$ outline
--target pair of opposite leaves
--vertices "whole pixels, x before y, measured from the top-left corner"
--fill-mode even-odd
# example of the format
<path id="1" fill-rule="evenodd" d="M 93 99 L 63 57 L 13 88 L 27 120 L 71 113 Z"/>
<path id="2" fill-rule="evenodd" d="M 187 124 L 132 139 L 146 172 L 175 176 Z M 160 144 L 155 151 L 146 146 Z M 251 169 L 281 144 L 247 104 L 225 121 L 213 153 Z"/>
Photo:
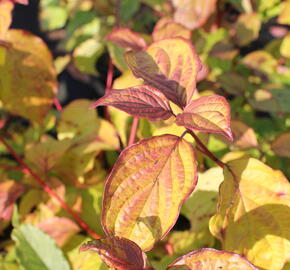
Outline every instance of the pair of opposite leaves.
<path id="1" fill-rule="evenodd" d="M 212 133 L 220 133 L 230 140 L 234 139 L 230 127 L 230 108 L 225 98 L 218 95 L 210 95 L 194 99 L 196 90 L 196 79 L 202 67 L 200 60 L 189 40 L 181 37 L 168 38 L 156 41 L 148 46 L 142 38 L 135 33 L 131 32 L 127 29 L 117 29 L 110 34 L 108 39 L 115 42 L 125 48 L 130 48 L 134 50 L 125 53 L 124 57 L 129 67 L 135 76 L 144 80 L 145 84 L 124 89 L 117 89 L 109 90 L 107 94 L 97 101 L 93 106 L 109 105 L 121 110 L 135 117 L 144 117 L 152 121 L 160 121 L 169 119 L 171 117 L 176 117 L 176 123 L 189 129 Z M 170 101 L 176 104 L 182 109 L 182 113 L 175 115 L 170 106 Z"/>

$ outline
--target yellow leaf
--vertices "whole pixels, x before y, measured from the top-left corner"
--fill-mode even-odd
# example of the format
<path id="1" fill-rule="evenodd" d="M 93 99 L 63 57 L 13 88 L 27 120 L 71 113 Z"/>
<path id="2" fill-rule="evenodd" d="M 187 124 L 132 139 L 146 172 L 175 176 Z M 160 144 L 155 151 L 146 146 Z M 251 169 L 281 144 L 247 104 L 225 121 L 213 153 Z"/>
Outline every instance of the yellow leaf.
<path id="1" fill-rule="evenodd" d="M 280 15 L 279 15 L 277 20 L 279 24 L 286 24 L 290 25 L 290 1 L 288 0 L 289 1 L 285 1 L 281 3 L 281 11 Z"/>
<path id="2" fill-rule="evenodd" d="M 42 124 L 53 103 L 53 98 L 55 97 L 57 89 L 56 86 L 56 74 L 54 68 L 51 54 L 44 42 L 39 38 L 27 32 L 20 30 L 8 30 L 6 37 L 7 41 L 12 45 L 7 52 L 5 64 L 0 67 L 0 98 L 2 101 L 5 108 L 6 109 L 13 114 L 19 115 L 37 123 Z"/>
<path id="3" fill-rule="evenodd" d="M 290 257 L 290 185 L 288 181 L 280 171 L 276 171 L 272 169 L 258 160 L 251 158 L 243 158 L 227 163 L 235 175 L 235 179 L 228 169 L 223 170 L 225 179 L 220 188 L 220 198 L 217 213 L 210 221 L 210 229 L 213 234 L 222 241 L 223 249 L 239 253 L 246 257 L 250 261 L 261 269 L 274 270 L 281 270 L 286 262 Z"/>
<path id="4" fill-rule="evenodd" d="M 122 152 L 106 182 L 103 208 L 102 211 L 102 221 L 103 227 L 108 235 L 114 235 L 126 238 L 131 240 L 138 244 L 143 250 L 147 250 L 151 249 L 153 245 L 167 234 L 174 224 L 178 216 L 182 204 L 193 190 L 196 184 L 196 164 L 194 152 L 192 146 L 187 142 L 179 137 L 171 135 L 165 135 L 142 140 L 138 143 L 127 148 Z"/>
<path id="5" fill-rule="evenodd" d="M 231 270 L 259 270 L 251 264 L 244 258 L 238 254 L 232 253 L 230 252 L 217 250 L 208 248 L 205 248 L 200 250 L 192 252 L 181 257 L 167 267 L 167 270 L 190 270 L 188 269 L 197 270 L 216 270 L 220 269 Z"/>
<path id="6" fill-rule="evenodd" d="M 12 11 L 14 7 L 14 5 L 12 2 L 8 1 L 0 1 L 0 40 L 5 41 L 6 39 L 6 34 L 9 28 L 12 21 Z"/>
<path id="7" fill-rule="evenodd" d="M 285 37 L 283 38 L 280 49 L 281 55 L 287 58 L 290 58 L 290 33 Z"/>

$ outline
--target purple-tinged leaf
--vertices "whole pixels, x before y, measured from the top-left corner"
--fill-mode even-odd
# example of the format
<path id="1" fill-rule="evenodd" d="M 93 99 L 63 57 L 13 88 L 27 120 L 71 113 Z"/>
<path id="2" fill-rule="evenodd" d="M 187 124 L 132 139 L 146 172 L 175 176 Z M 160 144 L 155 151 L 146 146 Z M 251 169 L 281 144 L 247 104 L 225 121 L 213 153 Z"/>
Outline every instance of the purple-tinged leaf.
<path id="1" fill-rule="evenodd" d="M 127 28 L 115 28 L 110 34 L 106 36 L 106 40 L 111 41 L 118 45 L 124 49 L 129 50 L 134 50 L 138 51 L 143 49 L 148 46 L 147 45 L 146 41 L 137 33 Z"/>
<path id="2" fill-rule="evenodd" d="M 145 254 L 137 244 L 130 240 L 125 238 L 117 237 L 108 237 L 108 238 L 91 241 L 81 246 L 80 251 L 94 251 L 98 253 L 103 261 L 107 266 L 116 270 L 147 270 L 152 269 L 147 267 L 147 259 Z"/>
<path id="3" fill-rule="evenodd" d="M 150 250 L 154 244 L 164 237 L 174 225 L 179 214 L 180 208 L 183 203 L 195 188 L 197 181 L 196 161 L 193 146 L 179 136 L 165 135 L 144 139 L 137 143 L 128 147 L 122 152 L 114 166 L 106 182 L 105 187 L 102 212 L 102 225 L 107 235 L 114 235 L 127 238 L 138 244 L 142 250 Z"/>
<path id="4" fill-rule="evenodd" d="M 125 89 L 116 89 L 112 90 L 106 95 L 98 100 L 93 106 L 94 107 L 107 105 L 112 106 L 125 112 L 133 116 L 138 117 L 144 117 L 154 121 L 166 120 L 173 115 L 168 102 L 167 98 L 158 90 L 149 86 L 145 85 L 137 86 Z"/>
<path id="5" fill-rule="evenodd" d="M 223 135 L 230 140 L 233 140 L 233 138 L 230 126 L 230 107 L 225 98 L 221 96 L 217 95 L 211 95 L 207 96 L 204 96 L 195 100 L 193 100 L 189 103 L 181 114 L 177 115 L 176 121 L 178 125 L 184 126 L 189 129 L 212 133 L 219 133 Z"/>
<path id="6" fill-rule="evenodd" d="M 175 38 L 165 39 L 153 43 L 145 50 L 136 52 L 136 51 L 127 52 L 124 56 L 127 63 L 135 76 L 143 79 L 145 83 L 158 89 L 170 100 L 181 107 L 185 107 L 191 99 L 196 89 L 196 80 L 197 74 L 201 68 L 201 62 L 190 41 L 180 37 Z"/>

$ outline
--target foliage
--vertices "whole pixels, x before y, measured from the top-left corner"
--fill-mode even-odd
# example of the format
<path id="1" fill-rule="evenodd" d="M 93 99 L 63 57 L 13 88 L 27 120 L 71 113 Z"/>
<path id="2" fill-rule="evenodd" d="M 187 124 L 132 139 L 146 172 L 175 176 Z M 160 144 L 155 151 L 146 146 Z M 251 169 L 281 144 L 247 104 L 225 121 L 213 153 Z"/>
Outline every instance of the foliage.
<path id="1" fill-rule="evenodd" d="M 97 0 L 73 1 L 40 0 L 39 20 L 41 28 L 47 39 L 54 39 L 55 48 L 49 48 L 41 38 L 24 30 L 11 28 L 13 11 L 16 4 L 29 5 L 27 0 L 0 0 L 0 238 L 0 269 L 8 270 L 68 270 L 104 270 L 109 268 L 118 270 L 201 269 L 237 269 L 290 270 L 290 187 L 289 183 L 290 171 L 290 34 L 289 30 L 290 2 L 275 0 L 207 0 Z M 61 75 L 68 71 L 74 78 L 87 82 L 96 82 L 102 93 L 95 100 L 79 99 L 61 105 Z"/>

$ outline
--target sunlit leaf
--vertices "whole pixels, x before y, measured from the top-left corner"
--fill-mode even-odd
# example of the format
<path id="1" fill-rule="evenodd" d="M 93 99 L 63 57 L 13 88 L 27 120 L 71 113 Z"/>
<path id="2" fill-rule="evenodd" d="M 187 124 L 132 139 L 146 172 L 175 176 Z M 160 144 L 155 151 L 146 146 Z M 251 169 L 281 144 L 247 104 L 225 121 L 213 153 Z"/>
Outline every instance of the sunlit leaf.
<path id="1" fill-rule="evenodd" d="M 290 132 L 285 132 L 276 137 L 271 146 L 271 148 L 278 156 L 290 158 Z"/>
<path id="2" fill-rule="evenodd" d="M 281 12 L 277 19 L 278 23 L 282 24 L 286 24 L 290 25 L 290 1 L 288 0 L 289 1 L 285 1 L 281 3 Z"/>
<path id="3" fill-rule="evenodd" d="M 70 266 L 59 248 L 55 244 L 53 240 L 46 234 L 39 229 L 29 224 L 25 224 L 16 229 L 12 233 L 12 238 L 16 243 L 16 250 L 17 258 L 23 269 L 28 270 L 54 270 L 58 269 L 65 270 L 70 270 Z"/>
<path id="4" fill-rule="evenodd" d="M 144 49 L 147 45 L 146 41 L 142 38 L 142 36 L 135 32 L 127 28 L 115 28 L 110 34 L 106 36 L 106 40 L 112 41 L 113 42 L 119 46 L 127 50 L 140 50 Z"/>
<path id="5" fill-rule="evenodd" d="M 254 40 L 258 38 L 259 33 L 261 26 L 261 21 L 257 13 L 246 13 L 240 15 L 235 25 L 235 29 L 236 33 L 235 40 L 238 45 L 243 46 L 244 46 L 248 44 Z"/>
<path id="6" fill-rule="evenodd" d="M 215 249 L 204 248 L 200 250 L 192 252 L 181 257 L 166 268 L 169 270 L 206 270 L 213 269 L 238 270 L 236 269 L 245 270 L 259 270 L 243 257 L 241 255 L 226 251 L 215 250 Z"/>
<path id="7" fill-rule="evenodd" d="M 184 201 L 194 189 L 197 181 L 195 158 L 193 149 L 191 145 L 180 137 L 169 135 L 164 135 L 142 140 L 140 142 L 129 147 L 122 152 L 106 182 L 102 216 L 102 223 L 107 235 L 114 235 L 127 238 L 135 242 L 144 250 L 149 250 L 159 240 L 165 236 L 175 223 L 181 206 Z"/>
<path id="8" fill-rule="evenodd" d="M 174 20 L 192 30 L 201 27 L 206 22 L 210 15 L 212 15 L 216 9 L 216 4 L 217 0 L 206 0 L 202 1 L 196 0 L 172 0 L 174 7 L 175 7 Z"/>
<path id="9" fill-rule="evenodd" d="M 141 250 L 139 246 L 134 243 L 134 242 L 124 238 L 116 237 L 108 237 L 108 238 L 92 241 L 85 244 L 81 246 L 80 251 L 88 251 L 88 250 L 97 252 L 108 267 L 118 270 L 126 270 L 124 269 L 133 270 L 138 270 L 147 269 L 147 262 L 145 253 Z"/>
<path id="10" fill-rule="evenodd" d="M 13 114 L 19 115 L 42 124 L 53 103 L 53 99 L 56 93 L 56 77 L 51 54 L 43 41 L 39 38 L 27 32 L 20 30 L 9 30 L 6 37 L 7 41 L 11 43 L 11 47 L 7 53 L 6 61 L 4 65 L 0 67 L 0 97 L 6 109 Z"/>
<path id="11" fill-rule="evenodd" d="M 178 125 L 184 126 L 187 128 L 204 132 L 219 133 L 223 135 L 230 140 L 232 140 L 232 135 L 230 125 L 230 107 L 225 98 L 221 96 L 215 95 L 211 95 L 207 96 L 204 96 L 195 100 L 193 100 L 185 107 L 184 112 L 178 115 L 176 119 Z"/>
<path id="12" fill-rule="evenodd" d="M 278 270 L 282 269 L 284 264 L 290 257 L 290 185 L 288 181 L 280 171 L 273 170 L 269 167 L 258 160 L 251 158 L 241 158 L 227 163 L 235 175 L 235 179 L 227 168 L 223 171 L 225 179 L 220 188 L 220 196 L 219 205 L 217 213 L 210 221 L 210 229 L 213 234 L 222 241 L 223 249 L 239 253 L 246 257 L 254 264 L 261 269 L 274 270 Z"/>
<path id="13" fill-rule="evenodd" d="M 154 121 L 166 120 L 173 115 L 171 110 L 167 99 L 159 90 L 149 86 L 142 85 L 124 89 L 116 89 L 110 90 L 108 94 L 101 98 L 93 105 L 94 107 L 101 106 L 112 106 L 116 108 L 126 112 L 131 115 L 137 117 L 144 117 Z"/>
<path id="14" fill-rule="evenodd" d="M 258 145 L 257 138 L 255 133 L 253 129 L 245 124 L 241 121 L 237 120 L 232 120 L 231 123 L 231 128 L 233 133 L 233 137 L 234 139 L 233 144 L 241 148 L 246 148 L 257 147 Z"/>
<path id="15" fill-rule="evenodd" d="M 54 239 L 58 246 L 63 246 L 69 239 L 69 238 L 80 230 L 78 226 L 70 219 L 63 217 L 59 217 L 55 216 L 44 220 L 37 224 L 38 229 L 39 228 L 47 234 Z"/>
<path id="16" fill-rule="evenodd" d="M 158 41 L 164 39 L 179 37 L 182 37 L 186 39 L 190 39 L 191 37 L 191 31 L 180 24 L 176 23 L 165 17 L 165 18 L 160 19 L 156 24 L 153 31 L 152 36 L 154 41 Z"/>
<path id="17" fill-rule="evenodd" d="M 197 74 L 201 67 L 200 60 L 190 42 L 182 38 L 172 38 L 155 42 L 148 47 L 146 51 L 134 52 L 127 52 L 125 55 L 125 60 L 136 77 L 141 78 L 148 84 L 158 89 L 169 99 L 183 108 L 191 99 L 196 89 L 196 80 Z"/>
<path id="18" fill-rule="evenodd" d="M 288 34 L 283 40 L 281 44 L 280 51 L 282 56 L 289 58 L 290 58 L 290 34 Z M 289 14 L 290 16 L 290 13 Z"/>
<path id="19" fill-rule="evenodd" d="M 218 167 L 214 167 L 204 172 L 199 174 L 199 178 L 198 183 L 194 191 L 189 198 L 182 207 L 181 212 L 183 215 L 189 219 L 191 226 L 190 231 L 195 233 L 195 249 L 201 248 L 205 246 L 209 247 L 213 246 L 214 240 L 213 236 L 209 233 L 209 220 L 216 212 L 217 203 L 219 186 L 223 179 L 223 174 L 222 169 Z M 189 252 L 190 250 L 186 250 L 185 252 Z M 191 246 L 191 250 L 194 249 Z"/>
<path id="20" fill-rule="evenodd" d="M 248 67 L 249 68 L 254 70 L 255 71 L 259 71 L 267 73 L 273 73 L 276 69 L 278 64 L 276 59 L 269 53 L 265 51 L 260 50 L 256 50 L 248 54 L 242 59 L 242 63 Z"/>
<path id="21" fill-rule="evenodd" d="M 9 1 L 0 1 L 0 40 L 2 40 L 2 41 L 6 39 L 6 34 L 12 21 L 12 11 L 14 7 L 14 5 Z"/>
<path id="22" fill-rule="evenodd" d="M 96 67 L 96 63 L 99 58 L 102 54 L 104 50 L 104 46 L 101 42 L 97 40 L 92 38 L 93 39 L 89 39 L 82 43 L 77 47 L 75 49 L 73 53 L 73 60 L 75 65 L 81 72 L 93 75 L 96 75 L 97 73 Z"/>

